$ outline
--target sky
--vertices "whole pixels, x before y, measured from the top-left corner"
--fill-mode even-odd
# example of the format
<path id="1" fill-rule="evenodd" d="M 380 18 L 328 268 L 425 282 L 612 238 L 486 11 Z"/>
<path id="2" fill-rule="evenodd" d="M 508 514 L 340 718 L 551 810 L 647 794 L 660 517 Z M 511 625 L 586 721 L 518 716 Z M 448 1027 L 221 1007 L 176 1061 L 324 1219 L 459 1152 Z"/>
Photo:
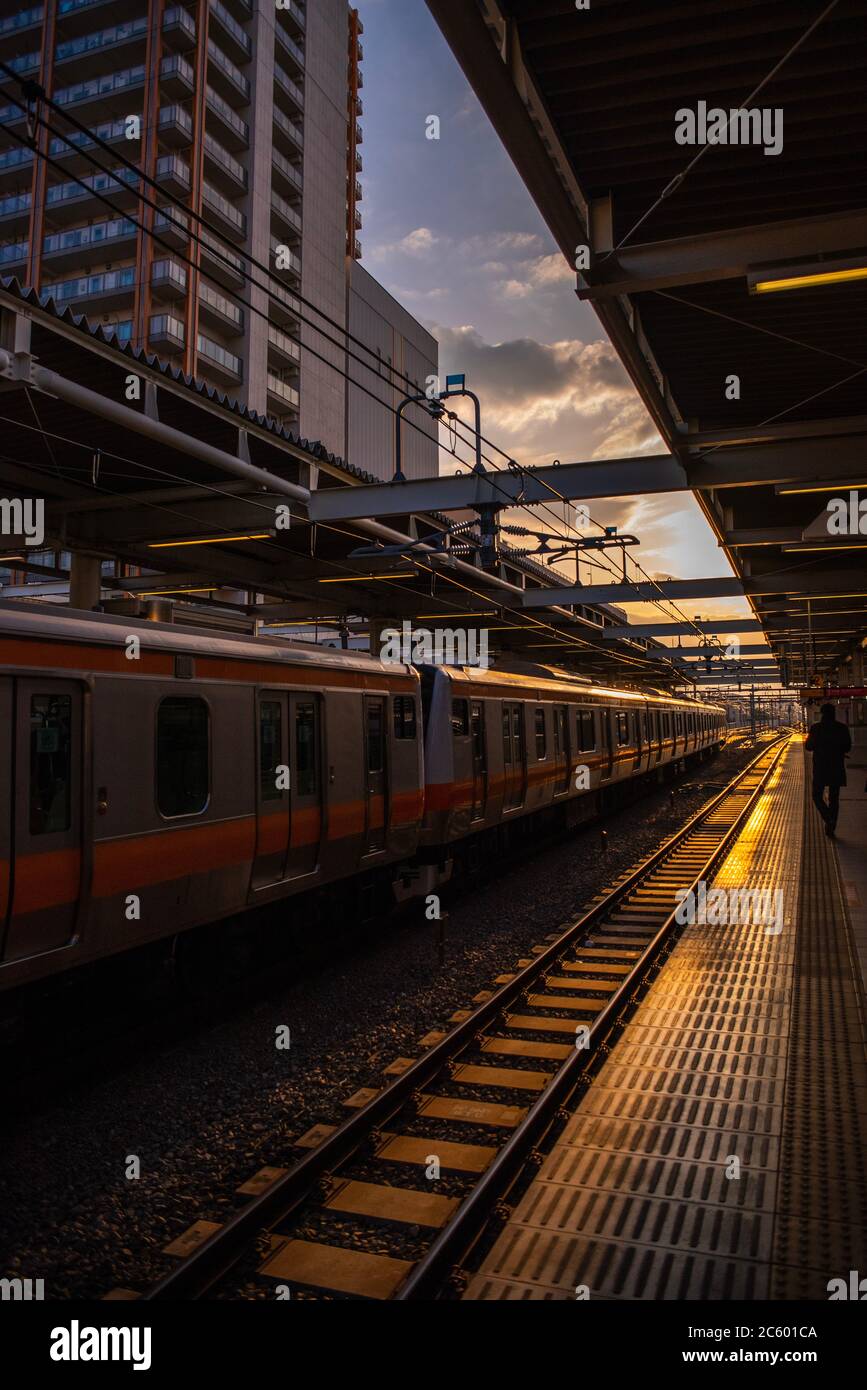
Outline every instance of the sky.
<path id="1" fill-rule="evenodd" d="M 482 432 L 518 461 L 535 465 L 664 452 L 654 426 L 589 305 L 576 299 L 574 271 L 568 266 L 422 0 L 356 0 L 363 23 L 363 265 L 439 340 L 440 375 L 461 370 L 482 401 Z M 731 574 L 728 563 L 691 494 L 662 494 L 592 503 L 593 520 L 640 536 L 640 563 L 651 577 L 688 578 Z M 745 600 L 685 601 L 687 616 L 732 616 L 750 613 Z M 634 621 L 660 613 L 637 603 L 626 610 Z M 426 138 L 431 115 L 439 119 L 439 140 Z M 582 563 L 582 580 L 606 577 Z M 552 517 L 537 511 L 543 529 L 556 530 Z"/>

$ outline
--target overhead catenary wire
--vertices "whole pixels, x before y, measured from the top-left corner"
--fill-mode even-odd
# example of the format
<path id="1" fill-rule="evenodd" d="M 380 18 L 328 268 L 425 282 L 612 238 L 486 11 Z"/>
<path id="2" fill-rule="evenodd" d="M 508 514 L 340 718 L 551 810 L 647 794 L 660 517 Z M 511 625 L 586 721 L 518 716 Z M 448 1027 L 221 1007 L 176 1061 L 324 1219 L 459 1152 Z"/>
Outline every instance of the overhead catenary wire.
<path id="1" fill-rule="evenodd" d="M 163 199 L 167 198 L 179 208 L 185 218 L 191 217 L 207 229 L 209 233 L 219 241 L 226 241 L 222 234 L 197 212 L 185 205 L 173 194 L 162 188 L 141 169 L 118 151 L 113 150 L 97 133 L 82 123 L 45 94 L 35 83 L 22 82 L 7 64 L 0 62 L 0 68 L 10 77 L 20 83 L 25 94 L 44 102 L 91 140 L 106 150 L 112 158 L 118 159 L 140 179 L 157 189 Z M 13 130 L 9 132 L 23 145 L 34 150 L 37 156 L 43 159 L 65 177 L 69 177 L 93 195 L 119 217 L 127 218 L 137 226 L 143 234 L 171 253 L 195 268 L 198 264 L 193 259 L 180 253 L 153 230 L 134 218 L 130 218 L 127 212 L 77 176 L 61 166 L 46 152 L 40 150 L 33 144 Z M 276 280 L 282 290 L 312 308 L 317 315 L 333 325 L 345 336 L 359 345 L 372 356 L 373 350 L 335 321 L 293 289 L 289 290 L 270 269 L 245 253 L 243 258 L 255 265 L 265 273 L 269 279 Z M 85 157 L 90 164 L 116 182 L 114 170 L 105 166 L 91 154 L 82 150 L 79 145 L 37 114 L 35 120 L 57 138 L 61 139 L 76 153 Z M 334 346 L 341 351 L 346 351 L 348 356 L 393 389 L 393 382 L 369 363 L 365 362 L 305 317 L 293 310 L 300 319 Z M 230 297 L 265 319 L 272 326 L 277 326 L 268 314 L 235 292 Z M 348 373 L 317 351 L 305 344 L 305 349 L 348 380 L 352 380 Z M 365 387 L 360 382 L 352 381 L 362 391 L 392 413 L 397 414 L 395 408 Z M 698 628 L 672 602 L 663 597 L 659 600 L 651 600 L 656 606 L 661 608 L 663 603 L 668 603 L 680 617 L 694 627 L 699 636 L 703 636 Z M 159 205 L 139 191 L 136 195 L 139 200 L 155 211 L 163 211 Z M 271 293 L 247 272 L 241 272 L 250 284 L 266 293 Z M 545 485 L 563 504 L 568 511 L 568 501 L 543 479 Z M 512 463 L 510 456 L 498 446 L 481 436 L 479 437 Z M 230 264 L 229 257 L 211 243 L 208 248 L 217 254 L 225 263 Z M 594 562 L 616 574 L 612 567 L 606 563 L 604 557 L 600 557 Z M 199 245 L 204 244 L 204 239 L 191 230 L 188 235 Z M 401 377 L 407 382 L 416 385 L 404 374 L 390 368 L 391 375 Z M 637 562 L 633 562 L 639 572 L 644 575 L 648 582 L 655 583 Z M 491 484 L 504 494 L 511 506 L 515 505 L 512 499 L 491 479 Z M 532 504 L 540 506 L 560 523 L 560 519 L 544 504 Z M 412 427 L 416 429 L 429 440 L 430 436 L 413 422 L 409 421 Z M 26 113 L 27 107 L 12 96 L 13 103 Z M 573 533 L 581 538 L 575 527 L 564 517 L 565 523 Z M 600 522 L 592 522 L 604 530 Z M 461 436 L 461 443 L 470 443 Z M 241 253 L 233 252 L 236 257 Z M 445 447 L 438 442 L 438 447 Z M 627 583 L 635 583 L 627 579 Z"/>

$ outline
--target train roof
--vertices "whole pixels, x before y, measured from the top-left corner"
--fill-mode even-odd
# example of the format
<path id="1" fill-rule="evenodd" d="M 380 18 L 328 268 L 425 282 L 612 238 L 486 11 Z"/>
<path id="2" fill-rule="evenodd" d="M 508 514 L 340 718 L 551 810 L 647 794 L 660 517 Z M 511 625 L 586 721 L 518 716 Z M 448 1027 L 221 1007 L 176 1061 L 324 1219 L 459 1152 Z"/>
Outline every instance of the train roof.
<path id="1" fill-rule="evenodd" d="M 539 667 L 537 672 L 517 672 L 498 668 L 422 666 L 421 670 L 439 671 L 457 684 L 514 686 L 516 690 L 530 688 L 561 696 L 568 690 L 573 698 L 582 699 L 597 697 L 659 706 L 724 710 L 723 706 L 687 697 L 670 695 L 658 692 L 627 690 L 589 683 L 583 677 L 571 682 L 568 674 L 556 668 Z"/>
<path id="2" fill-rule="evenodd" d="M 40 603 L 27 604 L 0 600 L 0 635 L 58 640 L 92 645 L 123 646 L 130 635 L 138 637 L 144 650 L 167 650 L 214 657 L 229 657 L 236 660 L 253 660 L 332 669 L 339 668 L 362 672 L 415 674 L 413 666 L 401 663 L 385 663 L 367 653 L 295 643 L 283 639 L 211 632 L 178 624 L 159 623 L 121 615 L 96 613 Z"/>

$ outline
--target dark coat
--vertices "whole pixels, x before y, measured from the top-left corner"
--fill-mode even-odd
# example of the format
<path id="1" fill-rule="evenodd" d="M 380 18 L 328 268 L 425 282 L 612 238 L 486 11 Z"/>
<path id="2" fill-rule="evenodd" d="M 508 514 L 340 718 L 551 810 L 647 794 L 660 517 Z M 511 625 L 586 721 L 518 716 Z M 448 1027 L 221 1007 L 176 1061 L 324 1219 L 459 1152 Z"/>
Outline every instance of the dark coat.
<path id="1" fill-rule="evenodd" d="M 847 784 L 844 758 L 851 748 L 851 738 L 847 726 L 836 720 L 823 720 L 811 726 L 805 746 L 813 755 L 813 782 L 822 786 L 842 787 Z"/>

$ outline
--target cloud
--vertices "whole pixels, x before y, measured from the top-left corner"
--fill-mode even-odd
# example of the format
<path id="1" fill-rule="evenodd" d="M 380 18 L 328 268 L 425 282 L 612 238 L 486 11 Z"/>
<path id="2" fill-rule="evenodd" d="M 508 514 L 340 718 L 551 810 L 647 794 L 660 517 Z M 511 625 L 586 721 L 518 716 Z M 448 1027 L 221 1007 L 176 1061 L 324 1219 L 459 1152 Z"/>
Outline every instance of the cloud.
<path id="1" fill-rule="evenodd" d="M 369 254 L 372 258 L 381 259 L 387 256 L 400 255 L 415 257 L 425 257 L 441 244 L 441 239 L 430 228 L 420 227 L 411 231 L 397 241 L 389 243 L 382 243 L 372 248 Z"/>

